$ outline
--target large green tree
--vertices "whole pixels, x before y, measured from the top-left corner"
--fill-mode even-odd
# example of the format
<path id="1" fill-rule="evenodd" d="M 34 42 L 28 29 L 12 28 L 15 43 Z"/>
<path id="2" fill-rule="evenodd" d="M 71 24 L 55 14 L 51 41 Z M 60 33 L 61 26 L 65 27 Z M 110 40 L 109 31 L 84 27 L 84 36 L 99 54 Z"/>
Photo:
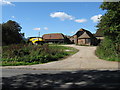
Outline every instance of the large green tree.
<path id="1" fill-rule="evenodd" d="M 105 38 L 103 42 L 101 44 L 100 49 L 103 49 L 101 53 L 103 53 L 102 55 L 106 56 L 107 57 L 111 57 L 113 55 L 116 57 L 118 57 L 120 53 L 120 2 L 103 2 L 103 3 L 100 7 L 101 9 L 106 10 L 106 11 L 105 15 L 103 15 L 99 24 L 97 25 L 98 29 L 102 31 Z"/>
<path id="2" fill-rule="evenodd" d="M 13 44 L 17 44 L 22 42 L 23 41 L 23 37 L 22 39 L 23 35 L 24 34 L 20 33 L 20 32 L 22 28 L 17 22 L 10 20 L 7 22 L 2 24 L 2 43 L 6 45 Z"/>

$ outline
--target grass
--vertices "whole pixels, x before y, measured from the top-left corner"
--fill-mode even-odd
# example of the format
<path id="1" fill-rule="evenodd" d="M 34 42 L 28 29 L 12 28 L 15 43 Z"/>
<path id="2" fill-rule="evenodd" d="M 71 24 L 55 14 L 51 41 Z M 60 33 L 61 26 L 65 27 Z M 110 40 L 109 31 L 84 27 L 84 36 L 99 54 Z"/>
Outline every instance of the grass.
<path id="1" fill-rule="evenodd" d="M 78 52 L 78 50 L 74 48 L 70 47 L 67 47 L 53 44 L 51 45 L 46 44 L 42 45 L 34 45 L 22 44 L 18 44 L 20 45 L 16 45 L 4 46 L 3 48 L 2 57 L 1 61 L 3 62 L 0 65 L 5 66 L 10 66 L 25 65 L 39 64 L 46 63 L 53 61 L 56 61 L 64 58 L 71 55 L 76 54 L 74 53 Z"/>

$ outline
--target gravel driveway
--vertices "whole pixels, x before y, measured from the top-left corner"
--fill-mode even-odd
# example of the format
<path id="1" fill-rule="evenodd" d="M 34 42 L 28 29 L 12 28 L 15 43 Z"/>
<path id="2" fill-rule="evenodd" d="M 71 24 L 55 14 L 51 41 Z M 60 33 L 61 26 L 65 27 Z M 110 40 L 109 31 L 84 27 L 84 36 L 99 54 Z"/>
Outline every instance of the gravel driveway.
<path id="1" fill-rule="evenodd" d="M 118 66 L 118 62 L 108 61 L 102 60 L 95 56 L 95 53 L 96 47 L 92 46 L 83 46 L 69 45 L 65 45 L 63 46 L 68 46 L 73 47 L 79 50 L 80 51 L 75 54 L 65 59 L 58 61 L 56 61 L 44 64 L 31 65 L 21 66 L 5 66 L 1 68 L 19 68 L 24 69 L 22 68 L 29 69 L 33 69 L 48 70 L 100 70 L 107 69 L 105 70 L 114 69 L 119 69 Z"/>

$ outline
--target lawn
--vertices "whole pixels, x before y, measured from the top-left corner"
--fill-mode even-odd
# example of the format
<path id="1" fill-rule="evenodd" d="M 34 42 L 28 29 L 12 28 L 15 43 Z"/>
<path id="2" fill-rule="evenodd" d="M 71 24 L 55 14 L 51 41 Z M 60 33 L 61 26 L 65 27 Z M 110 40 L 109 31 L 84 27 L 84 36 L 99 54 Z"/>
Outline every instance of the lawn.
<path id="1" fill-rule="evenodd" d="M 20 44 L 18 45 L 14 45 L 4 46 L 3 49 L 1 62 L 2 60 L 2 63 L 0 65 L 5 66 L 10 66 L 25 65 L 39 64 L 48 63 L 48 62 L 60 60 L 67 57 L 68 56 L 75 54 L 77 51 L 78 53 L 78 50 L 74 48 L 71 47 L 67 47 L 53 44 L 53 45 L 46 44 L 42 45 L 34 45 L 24 44 Z"/>

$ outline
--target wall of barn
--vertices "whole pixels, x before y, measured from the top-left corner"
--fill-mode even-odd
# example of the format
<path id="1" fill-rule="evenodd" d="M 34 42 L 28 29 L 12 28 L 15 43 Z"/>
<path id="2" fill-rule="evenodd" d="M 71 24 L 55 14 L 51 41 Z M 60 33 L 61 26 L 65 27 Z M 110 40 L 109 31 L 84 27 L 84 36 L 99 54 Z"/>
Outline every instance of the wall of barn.
<path id="1" fill-rule="evenodd" d="M 91 41 L 90 38 L 88 43 L 87 40 L 89 39 L 78 39 L 78 44 L 81 45 L 91 45 Z"/>

